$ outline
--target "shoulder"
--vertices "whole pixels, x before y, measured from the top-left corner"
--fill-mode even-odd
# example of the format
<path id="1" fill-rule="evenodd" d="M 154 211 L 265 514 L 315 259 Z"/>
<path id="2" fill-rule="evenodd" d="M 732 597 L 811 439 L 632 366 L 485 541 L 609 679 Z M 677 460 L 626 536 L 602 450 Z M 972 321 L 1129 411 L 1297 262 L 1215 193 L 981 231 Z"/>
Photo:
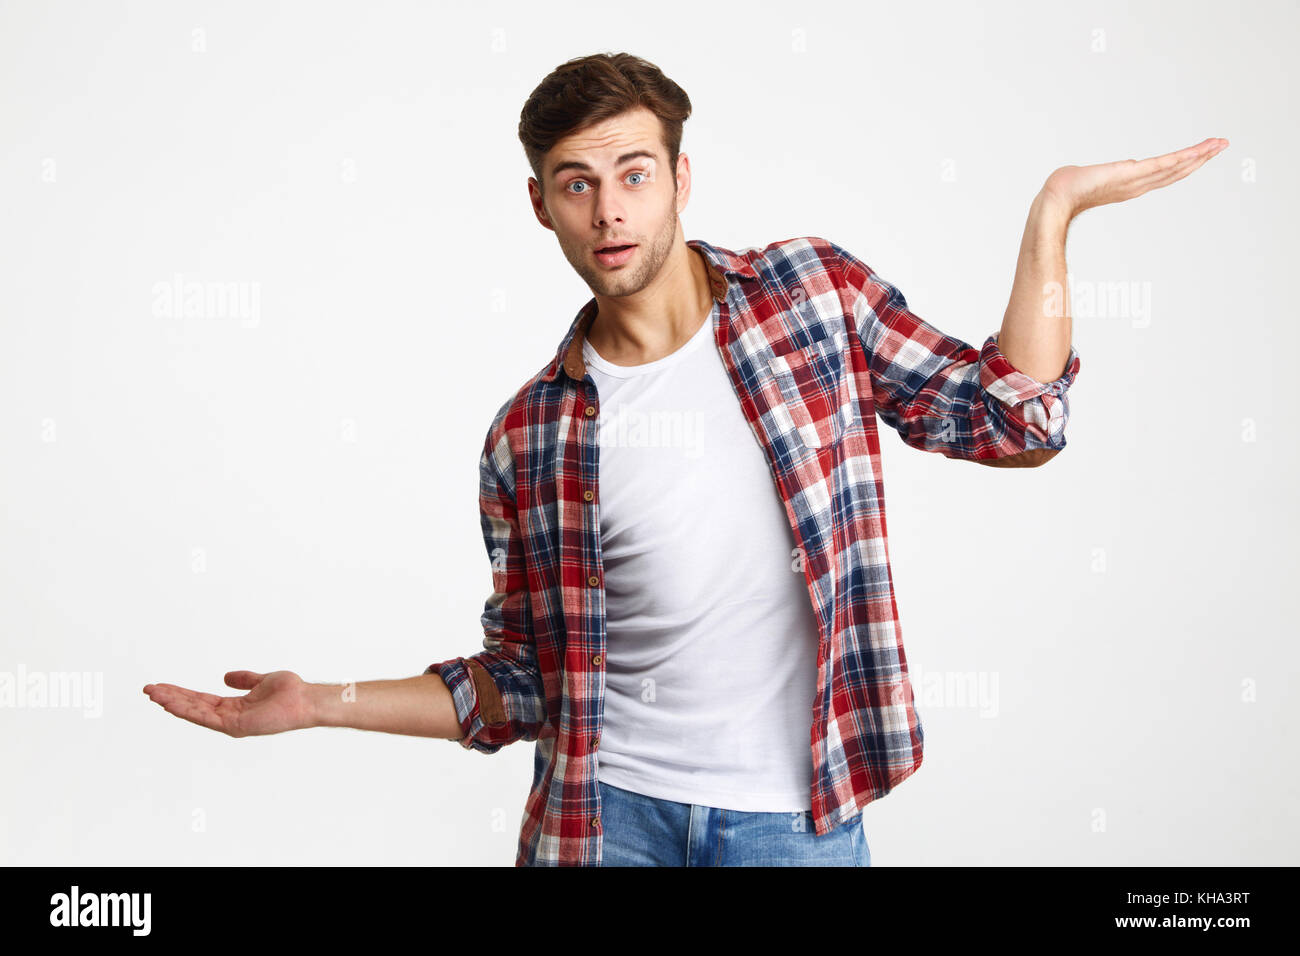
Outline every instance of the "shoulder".
<path id="1" fill-rule="evenodd" d="M 787 282 L 792 279 L 815 273 L 836 271 L 840 268 L 845 251 L 829 239 L 819 236 L 801 236 L 775 241 L 762 246 L 753 246 L 737 251 L 715 246 L 710 247 L 727 258 L 742 262 L 762 278 L 775 283 Z"/>

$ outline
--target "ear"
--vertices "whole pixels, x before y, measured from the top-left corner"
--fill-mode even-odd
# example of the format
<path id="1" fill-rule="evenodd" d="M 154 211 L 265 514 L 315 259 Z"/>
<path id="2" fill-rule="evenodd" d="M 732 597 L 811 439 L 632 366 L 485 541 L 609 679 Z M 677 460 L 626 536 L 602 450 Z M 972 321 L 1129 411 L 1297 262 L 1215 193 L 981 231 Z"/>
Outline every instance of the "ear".
<path id="1" fill-rule="evenodd" d="M 548 230 L 554 231 L 545 207 L 540 185 L 534 177 L 528 177 L 527 184 L 530 200 L 535 215 L 541 225 Z"/>
<path id="2" fill-rule="evenodd" d="M 689 156 L 682 152 L 678 154 L 676 173 L 676 181 L 677 189 L 676 208 L 678 215 L 682 212 L 689 201 L 691 188 L 691 173 Z"/>

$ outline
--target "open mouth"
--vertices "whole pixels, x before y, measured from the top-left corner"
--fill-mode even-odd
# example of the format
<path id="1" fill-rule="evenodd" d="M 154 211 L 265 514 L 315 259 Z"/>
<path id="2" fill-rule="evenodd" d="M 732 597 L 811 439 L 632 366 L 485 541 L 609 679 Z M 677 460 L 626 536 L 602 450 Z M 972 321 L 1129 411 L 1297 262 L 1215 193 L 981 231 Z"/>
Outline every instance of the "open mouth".
<path id="1" fill-rule="evenodd" d="M 636 244 L 622 244 L 601 247 L 595 250 L 595 257 L 604 265 L 612 266 L 621 264 L 629 259 L 636 248 Z"/>

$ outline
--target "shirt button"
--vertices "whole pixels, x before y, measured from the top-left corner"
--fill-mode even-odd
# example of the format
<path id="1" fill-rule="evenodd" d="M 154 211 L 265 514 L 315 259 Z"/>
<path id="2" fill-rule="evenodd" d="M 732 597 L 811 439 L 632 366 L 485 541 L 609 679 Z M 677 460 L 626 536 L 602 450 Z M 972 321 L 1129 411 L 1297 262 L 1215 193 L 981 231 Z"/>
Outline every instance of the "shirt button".
<path id="1" fill-rule="evenodd" d="M 597 828 L 599 825 L 599 818 L 593 817 L 590 822 L 590 823 L 593 828 Z"/>
<path id="2" fill-rule="evenodd" d="M 593 738 L 591 743 L 592 749 L 597 749 L 599 742 L 599 735 Z"/>
<path id="3" fill-rule="evenodd" d="M 588 578 L 588 582 L 590 586 L 594 587 L 599 584 L 599 577 L 593 575 Z"/>
<path id="4" fill-rule="evenodd" d="M 595 407 L 591 405 L 587 405 L 584 410 L 584 414 L 589 417 L 594 415 L 596 411 Z"/>
<path id="5" fill-rule="evenodd" d="M 586 501 L 590 501 L 594 499 L 594 492 L 589 489 L 585 491 L 583 496 Z"/>
<path id="6" fill-rule="evenodd" d="M 602 655 L 596 654 L 592 659 L 593 664 L 598 665 L 602 663 L 603 659 Z"/>

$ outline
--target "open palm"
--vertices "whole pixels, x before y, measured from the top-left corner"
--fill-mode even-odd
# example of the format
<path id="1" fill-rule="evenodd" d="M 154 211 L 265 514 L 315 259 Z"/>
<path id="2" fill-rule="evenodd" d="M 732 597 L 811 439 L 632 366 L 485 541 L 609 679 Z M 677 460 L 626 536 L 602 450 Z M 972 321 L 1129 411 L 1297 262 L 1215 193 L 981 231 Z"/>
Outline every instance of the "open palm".
<path id="1" fill-rule="evenodd" d="M 232 688 L 250 690 L 245 696 L 225 697 L 196 691 L 170 684 L 150 684 L 143 688 L 145 694 L 171 714 L 234 737 L 270 734 L 313 726 L 307 684 L 295 673 L 285 670 L 263 674 L 242 670 L 226 673 L 224 682 Z"/>
<path id="2" fill-rule="evenodd" d="M 1229 141 L 1221 138 L 1208 138 L 1199 144 L 1166 154 L 1141 160 L 1130 159 L 1085 166 L 1064 166 L 1054 171 L 1044 184 L 1043 192 L 1071 217 L 1091 207 L 1127 200 L 1182 179 L 1225 148 Z"/>

